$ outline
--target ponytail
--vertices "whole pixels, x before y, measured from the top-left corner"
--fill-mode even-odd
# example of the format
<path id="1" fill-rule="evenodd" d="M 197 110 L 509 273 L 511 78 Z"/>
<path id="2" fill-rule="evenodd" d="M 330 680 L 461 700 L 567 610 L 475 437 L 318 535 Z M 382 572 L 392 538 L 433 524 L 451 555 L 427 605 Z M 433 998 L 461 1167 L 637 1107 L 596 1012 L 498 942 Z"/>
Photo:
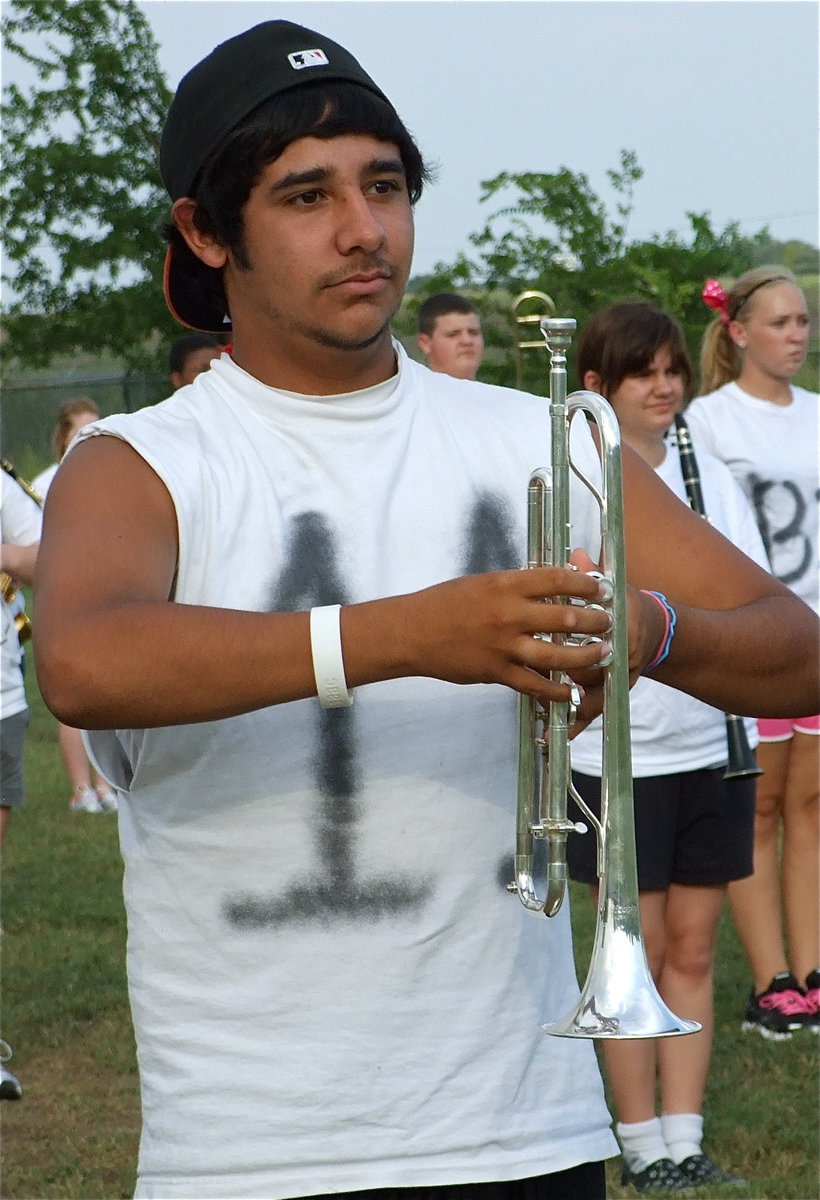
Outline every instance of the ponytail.
<path id="1" fill-rule="evenodd" d="M 702 300 L 719 314 L 706 329 L 702 342 L 700 356 L 701 380 L 701 394 L 707 394 L 738 378 L 742 371 L 743 354 L 729 335 L 728 326 L 734 320 L 744 320 L 748 314 L 747 306 L 755 292 L 770 284 L 788 282 L 798 286 L 794 275 L 786 268 L 778 266 L 760 266 L 742 274 L 727 293 L 716 280 L 708 280 L 703 290 Z"/>
<path id="2" fill-rule="evenodd" d="M 701 394 L 711 393 L 739 376 L 742 368 L 743 358 L 739 349 L 729 336 L 727 326 L 719 317 L 709 324 L 702 340 L 700 355 Z"/>

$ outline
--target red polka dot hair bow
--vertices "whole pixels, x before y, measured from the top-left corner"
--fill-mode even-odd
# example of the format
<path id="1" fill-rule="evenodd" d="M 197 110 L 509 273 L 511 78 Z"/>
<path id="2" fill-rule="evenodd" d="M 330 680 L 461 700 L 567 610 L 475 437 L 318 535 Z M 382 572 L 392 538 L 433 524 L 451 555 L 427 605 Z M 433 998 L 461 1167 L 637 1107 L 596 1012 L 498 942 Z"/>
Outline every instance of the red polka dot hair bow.
<path id="1" fill-rule="evenodd" d="M 702 293 L 702 300 L 709 307 L 719 313 L 721 321 L 725 324 L 729 324 L 730 319 L 726 310 L 727 294 L 725 290 L 718 280 L 708 279 L 705 284 Z"/>

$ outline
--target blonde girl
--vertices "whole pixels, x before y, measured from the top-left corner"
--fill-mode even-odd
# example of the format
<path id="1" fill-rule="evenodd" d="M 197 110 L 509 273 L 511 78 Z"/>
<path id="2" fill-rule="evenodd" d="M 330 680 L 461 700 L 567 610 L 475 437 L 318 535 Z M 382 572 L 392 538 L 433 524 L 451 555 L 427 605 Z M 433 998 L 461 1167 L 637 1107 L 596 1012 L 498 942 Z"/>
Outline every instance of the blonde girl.
<path id="1" fill-rule="evenodd" d="M 685 414 L 694 438 L 728 465 L 750 499 L 775 575 L 818 612 L 818 494 L 820 487 L 818 444 L 818 395 L 791 382 L 806 360 L 811 328 L 806 298 L 791 272 L 777 265 L 747 271 L 727 291 L 715 280 L 707 281 L 702 298 L 717 314 L 705 333 L 701 358 L 703 395 L 694 400 Z M 758 780 L 753 875 L 728 887 L 732 915 L 750 966 L 753 984 L 742 1027 L 775 1039 L 788 1038 L 801 1029 L 817 1030 L 820 1019 L 820 934 L 818 810 L 820 719 L 815 713 L 798 719 L 759 721 L 758 761 L 764 773 Z"/>

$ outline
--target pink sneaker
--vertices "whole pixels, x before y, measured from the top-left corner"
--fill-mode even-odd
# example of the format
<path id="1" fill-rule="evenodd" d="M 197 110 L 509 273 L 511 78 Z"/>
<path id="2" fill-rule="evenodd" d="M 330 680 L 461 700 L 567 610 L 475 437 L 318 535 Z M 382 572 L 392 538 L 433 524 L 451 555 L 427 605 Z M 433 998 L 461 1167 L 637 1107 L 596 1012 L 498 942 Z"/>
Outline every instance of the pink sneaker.
<path id="1" fill-rule="evenodd" d="M 774 1040 L 790 1039 L 794 1031 L 810 1026 L 812 1011 L 809 1000 L 794 977 L 786 971 L 775 976 L 765 991 L 757 995 L 752 992 L 747 1006 L 745 1018 L 742 1027 L 744 1031 L 755 1030 L 765 1037 Z"/>
<path id="2" fill-rule="evenodd" d="M 810 1015 L 809 1028 L 816 1033 L 820 1030 L 820 969 L 814 969 L 806 978 L 806 985 L 805 996 Z"/>

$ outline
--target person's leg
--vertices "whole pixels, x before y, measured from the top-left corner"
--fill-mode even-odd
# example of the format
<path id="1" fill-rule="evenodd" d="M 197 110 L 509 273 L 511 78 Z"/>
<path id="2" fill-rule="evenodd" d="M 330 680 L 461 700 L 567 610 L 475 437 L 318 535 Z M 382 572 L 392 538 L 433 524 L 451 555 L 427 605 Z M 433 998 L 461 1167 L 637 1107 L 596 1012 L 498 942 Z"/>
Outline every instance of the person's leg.
<path id="1" fill-rule="evenodd" d="M 764 992 L 774 977 L 788 970 L 782 925 L 782 908 L 778 840 L 788 769 L 790 741 L 760 743 L 757 750 L 757 760 L 764 773 L 757 780 L 754 856 L 754 870 L 752 876 L 730 883 L 728 893 L 730 907 L 735 927 L 749 964 L 755 995 Z"/>
<path id="2" fill-rule="evenodd" d="M 696 1034 L 659 1040 L 662 1131 L 672 1159 L 691 1186 L 727 1183 L 740 1185 L 745 1181 L 724 1171 L 703 1152 L 703 1104 L 710 1063 L 714 1023 L 713 985 L 719 923 L 724 904 L 728 880 L 746 876 L 753 868 L 754 781 L 748 778 L 725 780 L 721 770 L 707 769 L 687 774 L 675 866 L 676 882 L 670 883 L 666 911 L 666 953 L 659 987 L 664 1000 L 679 1016 L 699 1021 L 701 1028 Z"/>
<path id="3" fill-rule="evenodd" d="M 640 1191 L 650 1186 L 674 1190 L 685 1185 L 672 1163 L 660 1120 L 656 1113 L 656 1092 L 658 1069 L 658 1045 L 663 1039 L 642 1038 L 633 1040 L 603 1040 L 601 1046 L 616 1117 L 615 1131 L 622 1151 L 624 1182 L 632 1182 Z M 654 889 L 639 892 L 639 904 L 644 938 L 650 970 L 657 984 L 662 974 L 665 952 L 664 915 L 668 892 Z"/>
<path id="4" fill-rule="evenodd" d="M 80 729 L 58 724 L 58 739 L 62 759 L 73 791 L 77 792 L 82 787 L 91 788 L 91 775 L 89 763 L 82 740 L 82 735 Z"/>
<path id="5" fill-rule="evenodd" d="M 818 816 L 820 793 L 820 737 L 795 730 L 792 740 L 783 808 L 782 891 L 789 962 L 793 973 L 802 987 L 810 973 L 820 966 L 820 854 Z"/>
<path id="6" fill-rule="evenodd" d="M 656 1039 L 605 1040 L 600 1045 L 610 1086 L 616 1118 L 615 1130 L 623 1156 L 623 1180 L 642 1190 L 655 1187 L 666 1191 L 685 1188 L 686 1182 L 671 1160 L 656 1109 L 658 1055 Z M 662 972 L 665 953 L 665 908 L 676 843 L 681 780 L 679 775 L 658 777 L 639 777 L 634 780 L 635 827 L 641 924 L 649 968 L 657 984 Z M 597 902 L 597 886 L 592 886 L 593 898 Z M 573 780 L 584 780 L 576 772 Z"/>
<path id="7" fill-rule="evenodd" d="M 0 849 L 3 845 L 12 807 L 21 807 L 24 802 L 24 743 L 31 713 L 27 708 L 22 711 L 3 718 L 0 722 L 0 782 L 2 789 L 0 796 Z"/>
<path id="8" fill-rule="evenodd" d="M 723 885 L 703 886 L 672 884 L 669 889 L 666 907 L 666 952 L 659 982 L 661 995 L 670 1008 L 680 1016 L 699 1021 L 703 1029 L 692 1035 L 658 1039 L 662 1113 L 701 1113 L 711 1053 L 713 1030 L 713 977 L 718 925 L 726 889 Z"/>
<path id="9" fill-rule="evenodd" d="M 81 730 L 58 723 L 58 738 L 62 759 L 71 784 L 72 791 L 71 806 L 73 810 L 85 812 L 101 812 L 102 808 L 96 790 L 92 785 L 91 769 L 82 739 Z"/>
<path id="10" fill-rule="evenodd" d="M 656 1085 L 658 1062 L 658 1040 L 649 1038 L 622 1041 L 603 1039 L 602 1050 L 616 1115 L 621 1124 L 643 1123 L 656 1116 Z M 668 893 L 660 890 L 640 891 L 639 904 L 644 938 L 650 970 L 658 986 L 663 974 L 666 947 L 665 915 Z"/>

